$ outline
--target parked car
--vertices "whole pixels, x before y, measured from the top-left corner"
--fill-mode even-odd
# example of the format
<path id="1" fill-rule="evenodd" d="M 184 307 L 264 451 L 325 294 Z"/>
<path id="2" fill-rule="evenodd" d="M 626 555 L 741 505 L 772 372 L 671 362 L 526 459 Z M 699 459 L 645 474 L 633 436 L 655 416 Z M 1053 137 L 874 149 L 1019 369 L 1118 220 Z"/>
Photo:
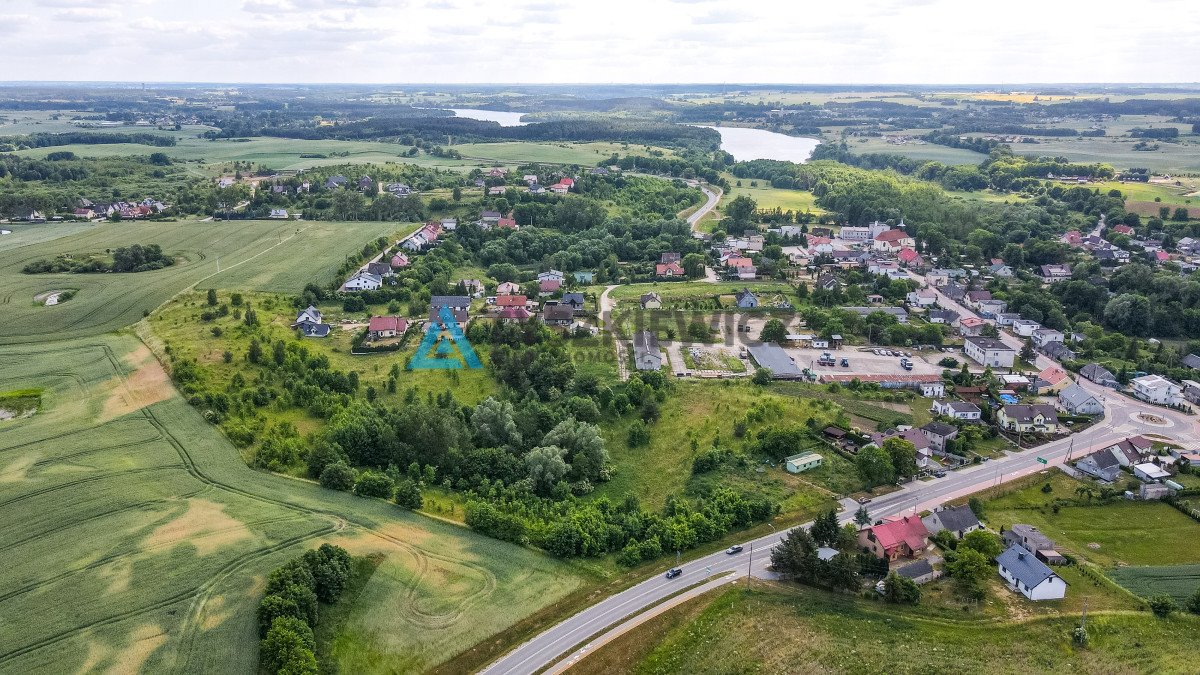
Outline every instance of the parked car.
<path id="1" fill-rule="evenodd" d="M 946 476 L 946 471 L 942 470 L 938 470 L 933 473 L 933 475 L 937 478 L 942 478 Z"/>
<path id="2" fill-rule="evenodd" d="M 863 497 L 858 499 L 858 503 L 862 504 L 866 504 L 871 502 L 873 500 L 869 497 Z"/>
<path id="3" fill-rule="evenodd" d="M 681 575 L 683 572 L 682 568 L 670 568 L 666 573 L 665 577 L 668 579 L 672 579 Z"/>
<path id="4" fill-rule="evenodd" d="M 743 551 L 743 545 L 734 545 L 725 550 L 727 555 L 733 555 L 739 553 Z"/>
<path id="5" fill-rule="evenodd" d="M 850 364 L 849 363 L 849 359 L 845 357 L 842 357 L 840 363 L 841 367 L 846 368 L 848 368 Z"/>

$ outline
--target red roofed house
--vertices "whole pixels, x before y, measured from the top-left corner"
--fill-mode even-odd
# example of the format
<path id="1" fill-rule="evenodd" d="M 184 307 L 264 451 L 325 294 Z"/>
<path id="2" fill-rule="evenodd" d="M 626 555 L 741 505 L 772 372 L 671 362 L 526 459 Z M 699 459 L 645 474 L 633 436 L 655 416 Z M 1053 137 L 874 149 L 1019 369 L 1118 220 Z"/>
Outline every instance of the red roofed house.
<path id="1" fill-rule="evenodd" d="M 408 266 L 409 261 L 406 255 L 402 253 L 398 253 L 391 258 L 390 266 L 393 268 L 402 268 Z"/>
<path id="2" fill-rule="evenodd" d="M 890 561 L 905 557 L 910 557 L 926 548 L 929 544 L 929 532 L 919 518 L 906 516 L 895 520 L 859 530 L 859 544 L 876 556 Z"/>
<path id="3" fill-rule="evenodd" d="M 1170 255 L 1166 252 L 1161 250 L 1153 252 L 1153 259 L 1158 263 L 1162 263 L 1166 262 L 1170 260 Z"/>
<path id="4" fill-rule="evenodd" d="M 1039 373 L 1035 382 L 1037 386 L 1039 394 L 1044 395 L 1052 393 L 1056 394 L 1073 383 L 1068 374 L 1063 368 L 1053 365 L 1048 367 Z"/>
<path id="5" fill-rule="evenodd" d="M 1063 241 L 1067 244 L 1073 247 L 1077 247 L 1082 245 L 1082 235 L 1080 231 L 1076 230 L 1070 230 L 1063 237 Z"/>
<path id="6" fill-rule="evenodd" d="M 496 306 L 501 308 L 514 307 L 519 307 L 523 308 L 526 306 L 527 300 L 526 296 L 522 295 L 500 295 L 496 297 Z"/>
<path id="7" fill-rule="evenodd" d="M 684 271 L 680 264 L 676 262 L 672 262 L 668 263 L 660 263 L 656 265 L 656 275 L 660 277 L 676 277 L 684 275 Z"/>
<path id="8" fill-rule="evenodd" d="M 923 259 L 915 249 L 906 247 L 900 250 L 897 257 L 902 266 L 909 267 L 921 267 L 924 263 Z"/>
<path id="9" fill-rule="evenodd" d="M 752 259 L 744 257 L 729 257 L 725 262 L 725 266 L 735 268 L 750 267 L 754 267 Z"/>
<path id="10" fill-rule="evenodd" d="M 985 322 L 981 319 L 977 317 L 965 317 L 960 320 L 960 324 L 959 331 L 961 335 L 968 336 L 976 336 L 980 335 Z"/>
<path id="11" fill-rule="evenodd" d="M 495 227 L 505 229 L 519 230 L 519 226 L 514 218 L 508 217 L 503 217 L 498 220 Z"/>
<path id="12" fill-rule="evenodd" d="M 73 213 L 74 217 L 79 218 L 92 219 L 96 217 L 96 212 L 89 208 L 76 208 Z"/>
<path id="13" fill-rule="evenodd" d="M 907 233 L 903 230 L 897 229 L 882 232 L 875 237 L 873 241 L 873 249 L 879 251 L 897 252 L 903 248 L 911 248 L 915 247 L 915 240 Z"/>
<path id="14" fill-rule="evenodd" d="M 1114 232 L 1125 235 L 1131 235 L 1134 233 L 1134 229 L 1130 226 L 1123 224 L 1119 224 L 1113 227 Z"/>
<path id="15" fill-rule="evenodd" d="M 533 315 L 523 306 L 506 306 L 498 313 L 498 320 L 505 322 L 522 322 L 527 320 Z"/>
<path id="16" fill-rule="evenodd" d="M 405 332 L 408 326 L 407 320 L 399 317 L 387 316 L 374 316 L 370 318 L 368 329 L 368 339 L 371 340 L 394 337 Z"/>
<path id="17" fill-rule="evenodd" d="M 556 291 L 561 287 L 562 281 L 555 279 L 547 279 L 539 282 L 539 292 L 542 294 L 551 294 Z"/>
<path id="18" fill-rule="evenodd" d="M 497 290 L 497 295 L 510 295 L 519 293 L 520 289 L 519 285 L 513 282 L 503 282 L 498 285 Z"/>

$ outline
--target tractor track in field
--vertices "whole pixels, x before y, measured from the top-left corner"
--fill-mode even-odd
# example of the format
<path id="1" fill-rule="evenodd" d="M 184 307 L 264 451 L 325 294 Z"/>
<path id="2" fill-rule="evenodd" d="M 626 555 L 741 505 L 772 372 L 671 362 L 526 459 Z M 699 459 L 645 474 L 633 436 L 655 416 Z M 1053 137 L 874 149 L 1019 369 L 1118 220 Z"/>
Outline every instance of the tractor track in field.
<path id="1" fill-rule="evenodd" d="M 3 448 L 0 452 L 7 451 L 16 450 L 53 441 L 59 440 L 83 433 L 93 433 L 110 424 L 123 424 L 131 422 L 142 422 L 136 418 L 117 418 L 101 424 L 86 430 L 75 430 L 52 435 L 35 440 Z M 2 437 L 2 432 L 0 432 L 0 437 Z"/>
<path id="2" fill-rule="evenodd" d="M 171 547 L 178 545 L 179 541 L 170 541 L 154 545 L 113 553 L 97 559 L 85 565 L 64 570 L 54 575 L 6 592 L 0 595 L 0 604 L 17 597 L 83 572 L 94 569 L 125 558 L 143 553 Z M 257 520 L 239 524 L 247 527 L 263 525 L 292 520 L 296 520 L 297 516 L 288 516 Z M 221 534 L 238 529 L 237 526 L 206 532 L 204 536 Z"/>
<path id="3" fill-rule="evenodd" d="M 0 502 L 0 509 L 26 500 L 63 490 L 100 481 L 136 474 L 174 470 L 180 468 L 178 464 L 166 465 L 108 472 L 52 486 L 29 492 L 8 500 Z"/>
<path id="4" fill-rule="evenodd" d="M 97 621 L 60 631 L 29 644 L 0 653 L 0 666 L 20 656 L 55 644 L 96 628 L 116 623 L 202 595 L 210 594 L 216 583 L 252 561 L 290 547 L 307 540 L 327 535 L 340 529 L 335 523 L 317 530 L 283 540 L 271 546 L 256 549 L 231 560 L 212 577 L 203 584 L 143 606 L 118 613 Z"/>
<path id="5" fill-rule="evenodd" d="M 62 463 L 75 459 L 96 453 L 122 449 L 151 443 L 162 439 L 162 435 L 156 435 L 149 438 L 126 442 L 115 445 L 98 447 L 63 455 L 58 455 L 40 460 L 34 463 L 30 468 L 41 468 Z"/>

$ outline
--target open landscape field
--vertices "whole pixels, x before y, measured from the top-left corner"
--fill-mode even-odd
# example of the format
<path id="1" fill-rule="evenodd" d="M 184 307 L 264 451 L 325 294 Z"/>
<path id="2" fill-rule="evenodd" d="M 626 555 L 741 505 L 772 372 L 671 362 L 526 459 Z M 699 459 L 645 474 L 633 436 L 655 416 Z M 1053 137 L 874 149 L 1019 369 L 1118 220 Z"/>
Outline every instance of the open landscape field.
<path id="1" fill-rule="evenodd" d="M 423 153 L 414 157 L 401 156 L 410 146 L 378 141 L 308 140 L 268 137 L 210 140 L 199 138 L 195 133 L 161 132 L 174 134 L 177 144 L 168 148 L 136 144 L 75 144 L 18 151 L 19 155 L 42 158 L 51 152 L 70 151 L 85 157 L 113 157 L 163 152 L 177 160 L 217 164 L 236 161 L 257 163 L 277 170 L 299 170 L 319 166 L 359 163 L 366 164 L 403 163 L 435 168 L 467 170 L 474 167 L 530 163 L 573 164 L 593 166 L 614 153 L 644 155 L 649 152 L 648 147 L 618 143 L 529 143 L 521 142 L 469 143 L 450 146 L 462 154 L 462 159 L 436 157 Z M 137 128 L 119 127 L 113 131 L 142 131 Z M 671 155 L 670 150 L 658 149 L 660 153 Z M 304 155 L 326 155 L 326 157 L 308 157 Z"/>
<path id="2" fill-rule="evenodd" d="M 815 195 L 808 191 L 791 189 L 777 189 L 769 186 L 769 181 L 757 181 L 758 187 L 750 187 L 750 179 L 732 179 L 731 183 L 735 185 L 722 197 L 722 202 L 727 202 L 739 196 L 744 195 L 754 199 L 757 204 L 757 208 L 761 210 L 769 210 L 777 208 L 798 213 L 809 212 L 817 215 L 825 212 L 815 204 Z M 740 182 L 741 186 L 737 186 L 736 182 Z"/>
<path id="3" fill-rule="evenodd" d="M 894 144 L 877 137 L 851 138 L 846 139 L 850 151 L 856 154 L 882 153 L 899 155 L 921 161 L 935 161 L 950 165 L 977 165 L 987 158 L 984 154 L 969 150 L 928 143 L 919 144 L 915 143 Z M 912 134 L 924 133 L 923 130 Z"/>
<path id="4" fill-rule="evenodd" d="M 90 225 L 67 224 L 15 225 L 14 237 L 22 237 L 33 243 L 0 248 L 0 307 L 4 308 L 6 320 L 0 324 L 0 343 L 43 341 L 47 335 L 70 336 L 96 335 L 128 325 L 191 285 L 298 293 L 306 283 L 327 283 L 346 256 L 361 250 L 363 243 L 411 226 L 377 222 L 281 221 L 237 221 L 215 222 L 183 221 L 179 222 L 125 222 Z M 155 271 L 115 274 L 23 274 L 21 268 L 31 262 L 67 254 L 101 253 L 119 246 L 159 244 L 167 255 L 177 256 L 177 264 Z M 77 290 L 74 298 L 58 305 L 46 307 L 34 301 L 35 296 L 54 290 Z"/>
<path id="5" fill-rule="evenodd" d="M 324 541 L 340 544 L 356 555 L 379 554 L 384 558 L 347 621 L 334 628 L 335 643 L 355 646 L 335 654 L 348 672 L 425 670 L 574 590 L 582 579 L 547 557 L 414 514 L 386 502 L 323 489 L 316 484 L 249 470 L 226 440 L 179 397 L 151 353 L 131 337 L 99 337 L 49 344 L 0 347 L 0 392 L 43 387 L 40 411 L 31 418 L 7 422 L 0 429 L 0 545 L 6 553 L 0 595 L 0 672 L 114 671 L 255 672 L 258 653 L 254 614 L 266 572 Z"/>
<path id="6" fill-rule="evenodd" d="M 760 582 L 749 592 L 741 586 L 719 590 L 668 611 L 592 653 L 571 669 L 584 675 L 618 672 L 668 674 L 785 672 L 892 673 L 1000 673 L 1061 672 L 1086 673 L 1141 672 L 1189 672 L 1194 652 L 1186 639 L 1179 639 L 1200 627 L 1199 619 L 1178 614 L 1162 621 L 1136 611 L 1090 612 L 1088 618 L 1089 645 L 1085 650 L 1071 646 L 1071 631 L 1078 623 L 1078 616 L 1041 616 L 1010 622 L 956 616 L 924 607 L 906 608 L 814 590 Z"/>
<path id="7" fill-rule="evenodd" d="M 1139 140 L 1126 137 L 1071 138 L 1055 137 L 1037 137 L 1038 144 L 1017 144 L 1013 146 L 1014 153 L 1020 155 L 1061 156 L 1075 162 L 1088 163 L 1108 163 L 1119 169 L 1134 167 L 1145 167 L 1157 173 L 1166 172 L 1172 173 L 1200 171 L 1200 153 L 1192 140 L 1177 143 L 1159 142 L 1159 149 L 1152 151 L 1139 151 L 1132 148 Z"/>

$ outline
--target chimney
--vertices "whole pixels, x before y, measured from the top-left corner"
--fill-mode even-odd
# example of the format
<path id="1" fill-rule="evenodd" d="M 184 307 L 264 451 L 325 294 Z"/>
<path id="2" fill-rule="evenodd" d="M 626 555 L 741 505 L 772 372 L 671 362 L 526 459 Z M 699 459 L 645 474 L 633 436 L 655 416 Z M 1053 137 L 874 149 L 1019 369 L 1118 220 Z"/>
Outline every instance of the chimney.
<path id="1" fill-rule="evenodd" d="M 1023 561 L 1025 557 L 1025 555 L 1023 552 L 1019 552 L 1018 555 L 1018 560 L 1022 560 Z"/>

